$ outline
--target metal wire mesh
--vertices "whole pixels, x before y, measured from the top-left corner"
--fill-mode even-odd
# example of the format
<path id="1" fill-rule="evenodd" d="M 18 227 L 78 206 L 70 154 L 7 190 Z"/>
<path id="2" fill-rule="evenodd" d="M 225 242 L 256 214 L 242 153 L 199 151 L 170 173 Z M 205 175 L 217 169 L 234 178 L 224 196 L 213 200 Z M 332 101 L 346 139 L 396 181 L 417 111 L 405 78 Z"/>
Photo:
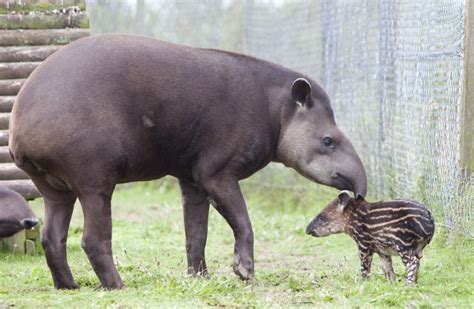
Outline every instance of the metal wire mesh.
<path id="1" fill-rule="evenodd" d="M 443 217 L 445 225 L 474 237 L 474 175 L 468 175 L 460 169 L 460 109 L 463 79 L 465 2 L 461 0 L 416 1 L 406 0 L 321 0 L 287 0 L 269 1 L 261 0 L 153 1 L 149 0 L 123 1 L 98 0 L 87 2 L 92 32 L 126 32 L 137 33 L 192 46 L 220 48 L 242 52 L 285 65 L 310 76 L 319 81 L 328 93 L 339 125 L 353 143 L 364 161 L 369 179 L 369 190 L 373 198 L 415 198 L 423 201 Z M 256 182 L 279 188 L 314 190 L 314 186 L 286 172 L 276 165 L 259 174 Z"/>

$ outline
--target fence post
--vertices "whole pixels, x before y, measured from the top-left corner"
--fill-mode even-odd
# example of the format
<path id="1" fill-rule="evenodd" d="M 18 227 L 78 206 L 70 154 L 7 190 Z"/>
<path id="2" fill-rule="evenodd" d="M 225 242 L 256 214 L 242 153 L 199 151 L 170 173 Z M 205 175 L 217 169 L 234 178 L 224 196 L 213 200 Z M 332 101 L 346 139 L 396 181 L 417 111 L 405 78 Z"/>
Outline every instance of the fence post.
<path id="1" fill-rule="evenodd" d="M 461 139 L 460 143 L 461 151 L 460 159 L 461 168 L 466 168 L 468 175 L 474 172 L 474 4 L 470 1 L 466 1 L 465 29 L 464 52 L 465 57 L 464 64 L 464 70 L 465 74 L 463 88 L 463 94 L 461 98 L 460 115 L 460 121 Z"/>

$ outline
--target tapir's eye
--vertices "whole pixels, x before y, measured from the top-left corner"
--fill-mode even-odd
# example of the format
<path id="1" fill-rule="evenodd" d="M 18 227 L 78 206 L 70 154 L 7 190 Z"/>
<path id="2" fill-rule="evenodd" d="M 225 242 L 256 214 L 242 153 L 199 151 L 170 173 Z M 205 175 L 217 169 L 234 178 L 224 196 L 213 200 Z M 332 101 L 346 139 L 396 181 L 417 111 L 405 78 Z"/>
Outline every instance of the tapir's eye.
<path id="1" fill-rule="evenodd" d="M 324 145 L 331 148 L 335 148 L 334 147 L 333 139 L 329 137 L 324 137 L 323 142 Z"/>

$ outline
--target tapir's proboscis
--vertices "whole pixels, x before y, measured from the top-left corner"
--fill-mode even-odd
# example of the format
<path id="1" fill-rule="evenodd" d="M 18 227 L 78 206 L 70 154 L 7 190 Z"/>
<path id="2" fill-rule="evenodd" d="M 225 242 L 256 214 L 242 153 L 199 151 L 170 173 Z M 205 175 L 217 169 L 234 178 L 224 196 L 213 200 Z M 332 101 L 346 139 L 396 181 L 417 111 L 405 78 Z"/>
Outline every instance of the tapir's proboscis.
<path id="1" fill-rule="evenodd" d="M 9 237 L 24 229 L 29 229 L 35 226 L 39 222 L 25 199 L 18 193 L 12 190 L 2 186 L 0 186 L 0 237 Z"/>
<path id="2" fill-rule="evenodd" d="M 113 262 L 111 240 L 112 233 L 111 196 L 117 183 L 156 179 L 168 175 L 176 177 L 182 190 L 188 270 L 190 274 L 206 274 L 205 249 L 208 222 L 209 200 L 215 201 L 215 207 L 232 228 L 235 239 L 233 271 L 243 279 L 252 279 L 254 274 L 253 231 L 239 182 L 274 161 L 293 168 L 308 179 L 323 184 L 365 195 L 367 182 L 363 165 L 352 145 L 336 125 L 328 97 L 318 84 L 307 77 L 278 65 L 239 54 L 217 50 L 193 48 L 130 35 L 100 35 L 82 39 L 68 45 L 52 55 L 33 72 L 20 91 L 13 108 L 10 126 L 10 150 L 16 164 L 30 176 L 44 197 L 45 207 L 45 223 L 42 233 L 42 242 L 55 286 L 59 288 L 77 288 L 66 259 L 66 239 L 74 204 L 77 197 L 82 205 L 84 217 L 83 247 L 104 288 L 122 288 L 123 284 Z"/>

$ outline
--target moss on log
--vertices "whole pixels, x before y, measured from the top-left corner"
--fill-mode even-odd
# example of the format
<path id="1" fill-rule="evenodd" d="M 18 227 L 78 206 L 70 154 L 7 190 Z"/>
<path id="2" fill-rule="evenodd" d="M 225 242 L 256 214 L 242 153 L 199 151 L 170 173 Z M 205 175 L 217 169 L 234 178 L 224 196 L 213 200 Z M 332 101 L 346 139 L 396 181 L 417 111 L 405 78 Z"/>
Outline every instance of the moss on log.
<path id="1" fill-rule="evenodd" d="M 64 45 L 76 40 L 91 35 L 88 29 L 49 29 L 47 30 L 10 30 L 0 31 L 0 46 L 13 46 L 36 45 Z"/>
<path id="2" fill-rule="evenodd" d="M 20 13 L 0 14 L 0 29 L 12 30 L 23 29 L 51 29 L 74 28 L 89 28 L 88 16 L 83 12 L 75 12 L 65 8 L 65 12 L 40 12 Z"/>
<path id="3" fill-rule="evenodd" d="M 0 13 L 19 12 L 40 12 L 58 10 L 66 7 L 75 6 L 79 7 L 84 12 L 86 8 L 85 0 L 63 0 L 59 1 L 47 0 L 48 1 L 43 0 L 39 1 L 40 0 L 0 0 Z"/>
<path id="4" fill-rule="evenodd" d="M 23 230 L 9 237 L 3 238 L 1 240 L 2 245 L 2 249 L 13 253 L 17 253 L 24 254 L 25 252 L 25 247 L 26 235 L 25 230 Z"/>

